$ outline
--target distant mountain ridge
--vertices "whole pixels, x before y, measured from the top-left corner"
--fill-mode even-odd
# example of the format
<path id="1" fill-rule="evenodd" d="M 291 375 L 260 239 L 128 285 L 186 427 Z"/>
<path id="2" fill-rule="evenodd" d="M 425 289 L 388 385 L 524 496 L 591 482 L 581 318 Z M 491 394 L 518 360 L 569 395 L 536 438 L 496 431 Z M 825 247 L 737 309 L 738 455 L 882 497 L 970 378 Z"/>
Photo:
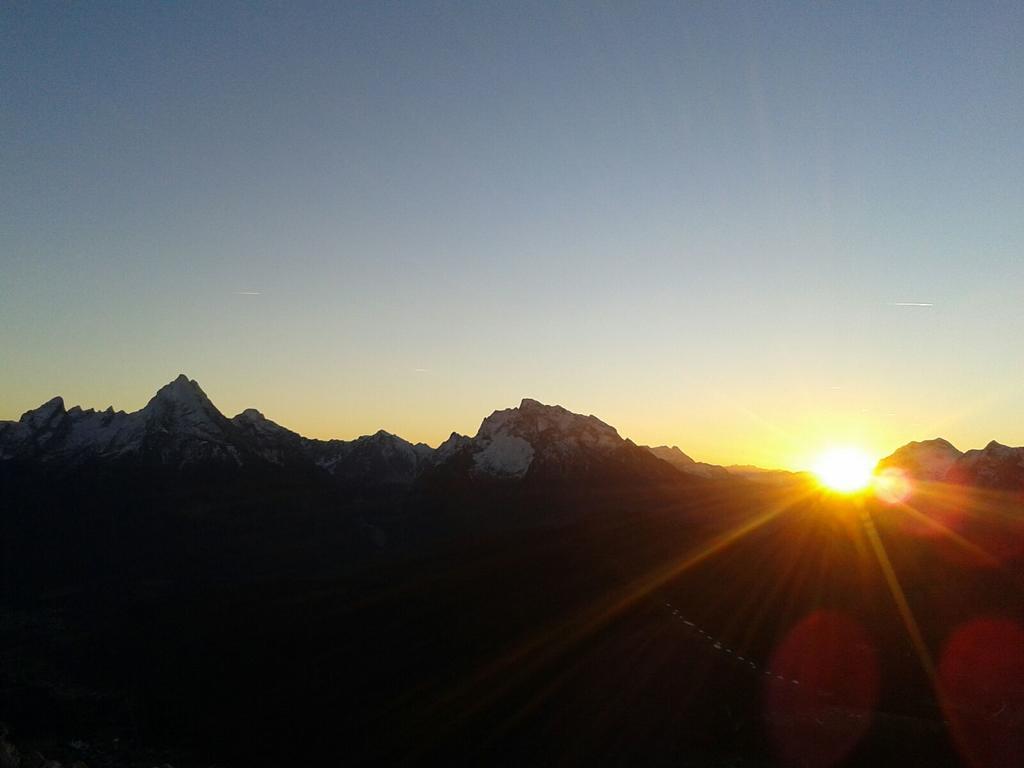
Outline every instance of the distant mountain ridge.
<path id="1" fill-rule="evenodd" d="M 722 478 L 729 477 L 730 473 L 723 467 L 716 465 L 696 461 L 682 451 L 676 446 L 664 446 L 646 447 L 654 455 L 670 464 L 678 470 L 686 474 L 708 478 Z"/>
<path id="2" fill-rule="evenodd" d="M 974 449 L 962 452 L 945 439 L 936 438 L 928 440 L 908 443 L 878 463 L 877 468 L 881 470 L 896 468 L 914 479 L 1010 490 L 1024 490 L 1024 447 L 1009 447 L 992 440 L 982 449 Z"/>
<path id="3" fill-rule="evenodd" d="M 464 480 L 508 482 L 543 479 L 550 480 L 629 478 L 637 480 L 676 480 L 680 474 L 647 450 L 618 435 L 616 430 L 596 417 L 580 415 L 527 398 L 518 407 L 495 411 L 483 420 L 477 434 L 471 437 L 454 433 L 436 449 L 422 443 L 414 444 L 383 430 L 351 440 L 321 440 L 304 437 L 266 418 L 260 411 L 250 408 L 229 419 L 214 406 L 198 383 L 183 374 L 159 389 L 146 406 L 136 412 L 66 409 L 62 398 L 54 398 L 15 421 L 0 422 L 0 461 L 29 461 L 52 467 L 80 467 L 93 464 L 156 465 L 178 469 L 211 465 L 233 468 L 268 466 L 318 468 L 343 485 L 408 486 L 426 474 Z"/>
<path id="4" fill-rule="evenodd" d="M 411 482 L 432 458 L 435 451 L 424 444 L 415 445 L 384 431 L 350 440 L 317 440 L 304 437 L 273 422 L 254 409 L 247 409 L 233 418 L 226 418 L 212 403 L 197 382 L 182 375 L 158 390 L 146 406 L 136 412 L 65 409 L 63 399 L 57 396 L 36 409 L 27 412 L 16 422 L 0 422 L 0 460 L 28 460 L 46 465 L 75 467 L 98 463 L 154 464 L 179 469 L 202 465 L 237 467 L 267 464 L 280 466 L 315 465 L 343 483 L 401 484 Z"/>
<path id="5" fill-rule="evenodd" d="M 475 436 L 453 434 L 437 448 L 411 442 L 383 430 L 350 440 L 306 438 L 266 418 L 260 411 L 250 408 L 229 419 L 216 408 L 197 382 L 182 374 L 159 389 L 145 406 L 136 412 L 67 408 L 61 396 L 53 398 L 14 421 L 0 421 L 0 461 L 25 461 L 59 469 L 118 464 L 168 467 L 178 469 L 204 467 L 249 468 L 264 466 L 311 469 L 325 473 L 343 486 L 410 486 L 425 477 L 462 482 L 610 481 L 628 479 L 640 482 L 678 480 L 680 476 L 708 480 L 740 479 L 761 483 L 784 483 L 800 478 L 802 474 L 740 466 L 726 467 L 695 461 L 676 446 L 638 446 L 595 416 L 576 414 L 562 407 L 524 398 L 518 407 L 497 410 L 483 420 Z M 915 479 L 1024 490 L 1024 449 L 991 442 L 984 448 L 962 452 L 945 439 L 910 442 L 879 462 L 878 470 L 897 467 Z"/>

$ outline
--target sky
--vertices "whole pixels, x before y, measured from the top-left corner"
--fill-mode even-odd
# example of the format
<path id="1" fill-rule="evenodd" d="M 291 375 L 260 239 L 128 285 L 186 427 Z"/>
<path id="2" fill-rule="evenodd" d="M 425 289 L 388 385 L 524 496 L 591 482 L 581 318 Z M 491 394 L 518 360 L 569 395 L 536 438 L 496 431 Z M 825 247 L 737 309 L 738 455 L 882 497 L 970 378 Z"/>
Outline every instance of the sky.
<path id="1" fill-rule="evenodd" d="M 31 3 L 4 3 L 0 27 L 0 419 L 13 419 L 56 394 L 84 407 L 137 409 L 180 371 L 195 379 L 228 416 L 250 406 L 308 436 L 349 438 L 383 429 L 435 446 L 453 431 L 474 434 L 483 416 L 529 397 L 598 416 L 638 443 L 677 445 L 698 460 L 802 469 L 826 445 L 852 442 L 881 457 L 908 440 L 945 436 L 961 448 L 1024 443 L 1024 7 L 1019 3 L 474 3 Z"/>

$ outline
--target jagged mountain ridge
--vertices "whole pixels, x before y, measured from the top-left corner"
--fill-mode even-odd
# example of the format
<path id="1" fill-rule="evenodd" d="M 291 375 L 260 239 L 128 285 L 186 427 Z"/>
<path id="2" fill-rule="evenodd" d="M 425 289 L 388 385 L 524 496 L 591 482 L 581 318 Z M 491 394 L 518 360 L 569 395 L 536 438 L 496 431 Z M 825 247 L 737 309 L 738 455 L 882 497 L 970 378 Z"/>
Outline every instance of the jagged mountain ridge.
<path id="1" fill-rule="evenodd" d="M 157 392 L 145 407 L 136 412 L 65 409 L 63 398 L 54 398 L 38 408 L 25 413 L 18 422 L 0 422 L 0 460 L 31 461 L 46 465 L 75 467 L 95 463 L 153 464 L 181 469 L 201 465 L 220 465 L 230 467 L 273 465 L 281 466 L 314 465 L 343 482 L 406 483 L 418 474 L 433 452 L 427 445 L 414 445 L 384 431 L 350 441 L 308 439 L 271 421 L 254 409 L 247 409 L 233 418 L 226 418 L 207 397 L 198 383 L 182 374 Z"/>
<path id="2" fill-rule="evenodd" d="M 1024 490 L 1024 447 L 1009 447 L 992 440 L 982 449 L 973 449 L 962 452 L 945 439 L 935 438 L 928 440 L 908 443 L 877 463 L 878 470 L 894 468 L 901 470 L 914 479 L 1011 490 Z"/>
<path id="3" fill-rule="evenodd" d="M 183 374 L 159 389 L 145 406 L 136 412 L 67 408 L 62 397 L 54 397 L 15 421 L 0 421 L 0 460 L 29 461 L 51 466 L 77 466 L 96 463 L 140 463 L 182 468 L 210 465 L 233 467 L 269 465 L 316 467 L 343 484 L 408 485 L 427 474 L 472 480 L 517 481 L 529 478 L 566 479 L 624 474 L 647 480 L 671 479 L 664 465 L 683 475 L 708 479 L 747 477 L 751 468 L 727 468 L 695 461 L 676 446 L 638 446 L 601 420 L 527 398 L 517 407 L 493 411 L 473 437 L 454 433 L 437 448 L 413 443 L 383 430 L 351 440 L 320 440 L 301 436 L 250 408 L 229 419 L 215 407 L 198 383 Z M 992 441 L 984 448 L 962 452 L 945 439 L 910 442 L 879 462 L 878 469 L 897 467 L 916 479 L 1000 488 L 1024 489 L 1024 448 L 1014 448 Z"/>
<path id="4" fill-rule="evenodd" d="M 44 465 L 77 467 L 97 463 L 155 464 L 179 469 L 212 464 L 228 467 L 315 466 L 344 484 L 409 485 L 428 472 L 473 480 L 518 481 L 529 478 L 564 479 L 627 476 L 640 480 L 676 480 L 678 473 L 648 451 L 619 436 L 615 429 L 594 416 L 585 416 L 525 398 L 518 407 L 496 411 L 483 420 L 475 437 L 453 434 L 436 449 L 421 443 L 415 444 L 384 431 L 350 440 L 321 440 L 304 437 L 268 419 L 256 409 L 247 409 L 232 418 L 225 417 L 208 398 L 198 383 L 182 374 L 159 390 L 146 406 L 135 412 L 67 409 L 59 396 L 24 414 L 19 421 L 0 422 L 0 460 L 33 461 Z"/>
<path id="5" fill-rule="evenodd" d="M 220 413 L 197 384 L 182 375 L 160 389 L 144 408 L 132 413 L 108 409 L 102 412 L 76 407 L 66 409 L 62 398 L 57 397 L 23 415 L 18 422 L 0 423 L 0 458 L 29 459 L 52 463 L 78 464 L 91 461 L 142 458 L 180 466 L 207 461 L 240 463 L 247 447 L 229 420 Z"/>
<path id="6" fill-rule="evenodd" d="M 678 470 L 686 474 L 708 478 L 726 478 L 730 476 L 730 472 L 725 468 L 718 465 L 695 461 L 676 446 L 664 446 L 646 447 L 654 455 L 670 464 Z"/>
<path id="7" fill-rule="evenodd" d="M 560 406 L 549 406 L 526 397 L 517 408 L 498 410 L 483 420 L 475 436 L 468 438 L 454 434 L 437 449 L 436 471 L 431 473 L 434 479 L 440 476 L 450 480 L 526 481 L 544 483 L 574 481 L 614 482 L 625 479 L 658 482 L 677 482 L 681 477 L 676 470 L 631 441 L 620 436 L 616 429 L 592 415 L 586 416 L 574 413 Z"/>

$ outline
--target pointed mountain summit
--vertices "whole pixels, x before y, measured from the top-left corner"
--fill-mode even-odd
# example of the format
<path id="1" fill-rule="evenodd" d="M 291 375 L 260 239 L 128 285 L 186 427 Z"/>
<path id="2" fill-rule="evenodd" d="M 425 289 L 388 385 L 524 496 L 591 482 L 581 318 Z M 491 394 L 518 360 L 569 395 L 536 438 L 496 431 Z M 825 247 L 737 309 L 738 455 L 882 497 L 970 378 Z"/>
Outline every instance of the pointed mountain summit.
<path id="1" fill-rule="evenodd" d="M 59 436 L 61 426 L 67 417 L 63 399 L 56 396 L 37 408 L 25 412 L 18 421 L 0 422 L 0 460 L 21 457 L 35 456 L 41 453 L 45 446 Z"/>
<path id="2" fill-rule="evenodd" d="M 0 458 L 30 459 L 52 464 L 76 465 L 96 461 L 127 461 L 182 466 L 212 461 L 240 464 L 244 446 L 232 424 L 216 409 L 196 382 L 182 374 L 159 390 L 144 408 L 132 413 L 108 409 L 101 412 L 76 406 L 66 411 L 62 398 L 54 398 L 35 410 L 27 412 L 17 423 L 0 423 Z"/>
<path id="3" fill-rule="evenodd" d="M 231 442 L 232 424 L 213 404 L 197 382 L 182 374 L 171 382 L 160 388 L 151 400 L 139 413 L 143 414 L 150 429 L 175 434 L 190 434 L 196 437 Z"/>
<path id="4" fill-rule="evenodd" d="M 144 408 L 129 416 L 141 422 L 143 435 L 138 454 L 146 460 L 182 467 L 207 463 L 241 466 L 251 462 L 253 450 L 238 428 L 216 408 L 196 381 L 182 374 L 160 388 Z"/>
<path id="5" fill-rule="evenodd" d="M 158 401 L 188 403 L 209 403 L 209 399 L 196 380 L 190 379 L 182 372 L 173 380 L 159 389 L 151 400 L 151 404 Z"/>
<path id="6" fill-rule="evenodd" d="M 54 419 L 62 416 L 66 413 L 64 401 L 62 397 L 56 396 L 37 408 L 24 413 L 20 419 L 19 422 L 33 429 L 39 429 L 50 423 Z"/>

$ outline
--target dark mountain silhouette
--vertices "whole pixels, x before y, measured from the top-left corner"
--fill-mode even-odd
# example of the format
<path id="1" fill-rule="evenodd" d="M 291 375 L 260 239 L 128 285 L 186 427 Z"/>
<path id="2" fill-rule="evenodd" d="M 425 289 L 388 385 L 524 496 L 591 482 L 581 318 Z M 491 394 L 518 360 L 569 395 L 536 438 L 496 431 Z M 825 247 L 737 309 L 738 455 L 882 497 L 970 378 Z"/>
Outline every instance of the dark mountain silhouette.
<path id="1" fill-rule="evenodd" d="M 1011 651 L 981 645 L 968 634 L 959 667 L 947 658 L 951 641 L 981 622 L 1023 626 L 1024 512 L 1014 487 L 1020 450 L 991 445 L 962 455 L 946 443 L 910 444 L 881 463 L 963 492 L 915 498 L 913 508 L 827 494 L 799 473 L 768 484 L 711 469 L 712 478 L 696 476 L 681 450 L 682 471 L 597 418 L 529 400 L 487 416 L 474 436 L 454 435 L 435 449 L 383 432 L 350 440 L 310 440 L 249 409 L 230 419 L 219 412 L 195 382 L 179 376 L 136 413 L 67 409 L 59 397 L 0 427 L 0 716 L 8 722 L 24 755 L 36 750 L 70 762 L 85 753 L 71 742 L 96 745 L 89 763 L 252 766 L 293 764 L 730 765 L 785 764 L 794 753 L 805 765 L 959 765 L 967 748 L 1017 760 L 1024 688 Z M 933 674 L 942 677 L 946 700 L 937 699 Z M 908 609 L 918 634 L 907 634 Z"/>
<path id="2" fill-rule="evenodd" d="M 651 453 L 686 474 L 709 478 L 716 478 L 721 479 L 729 476 L 729 472 L 726 468 L 716 465 L 695 461 L 676 446 L 659 446 L 647 448 Z"/>
<path id="3" fill-rule="evenodd" d="M 751 465 L 730 465 L 725 468 L 731 476 L 743 478 L 753 482 L 769 484 L 783 484 L 808 480 L 809 478 L 806 472 L 796 472 L 785 470 L 763 468 Z"/>
<path id="4" fill-rule="evenodd" d="M 661 463 L 594 416 L 582 416 L 525 398 L 519 407 L 495 412 L 484 420 L 474 438 L 454 434 L 436 450 L 424 444 L 413 444 L 383 430 L 352 440 L 320 440 L 305 438 L 273 422 L 251 408 L 228 420 L 209 400 L 197 382 L 182 375 L 159 390 L 145 407 L 135 413 L 66 409 L 60 397 L 24 414 L 18 422 L 0 422 L 0 460 L 33 462 L 52 467 L 129 464 L 177 468 L 213 465 L 253 468 L 265 466 L 318 468 L 346 487 L 411 486 L 429 469 L 435 475 L 461 476 L 468 481 L 571 481 L 589 477 L 595 480 L 645 481 L 678 479 Z"/>
<path id="5" fill-rule="evenodd" d="M 519 407 L 496 411 L 484 420 L 475 436 L 466 439 L 455 435 L 439 448 L 433 478 L 444 476 L 470 482 L 502 483 L 521 482 L 530 485 L 569 485 L 583 483 L 605 485 L 617 483 L 678 483 L 681 478 L 671 467 L 631 441 L 620 437 L 616 430 L 596 417 L 575 414 L 559 406 L 550 406 L 525 398 Z"/>

